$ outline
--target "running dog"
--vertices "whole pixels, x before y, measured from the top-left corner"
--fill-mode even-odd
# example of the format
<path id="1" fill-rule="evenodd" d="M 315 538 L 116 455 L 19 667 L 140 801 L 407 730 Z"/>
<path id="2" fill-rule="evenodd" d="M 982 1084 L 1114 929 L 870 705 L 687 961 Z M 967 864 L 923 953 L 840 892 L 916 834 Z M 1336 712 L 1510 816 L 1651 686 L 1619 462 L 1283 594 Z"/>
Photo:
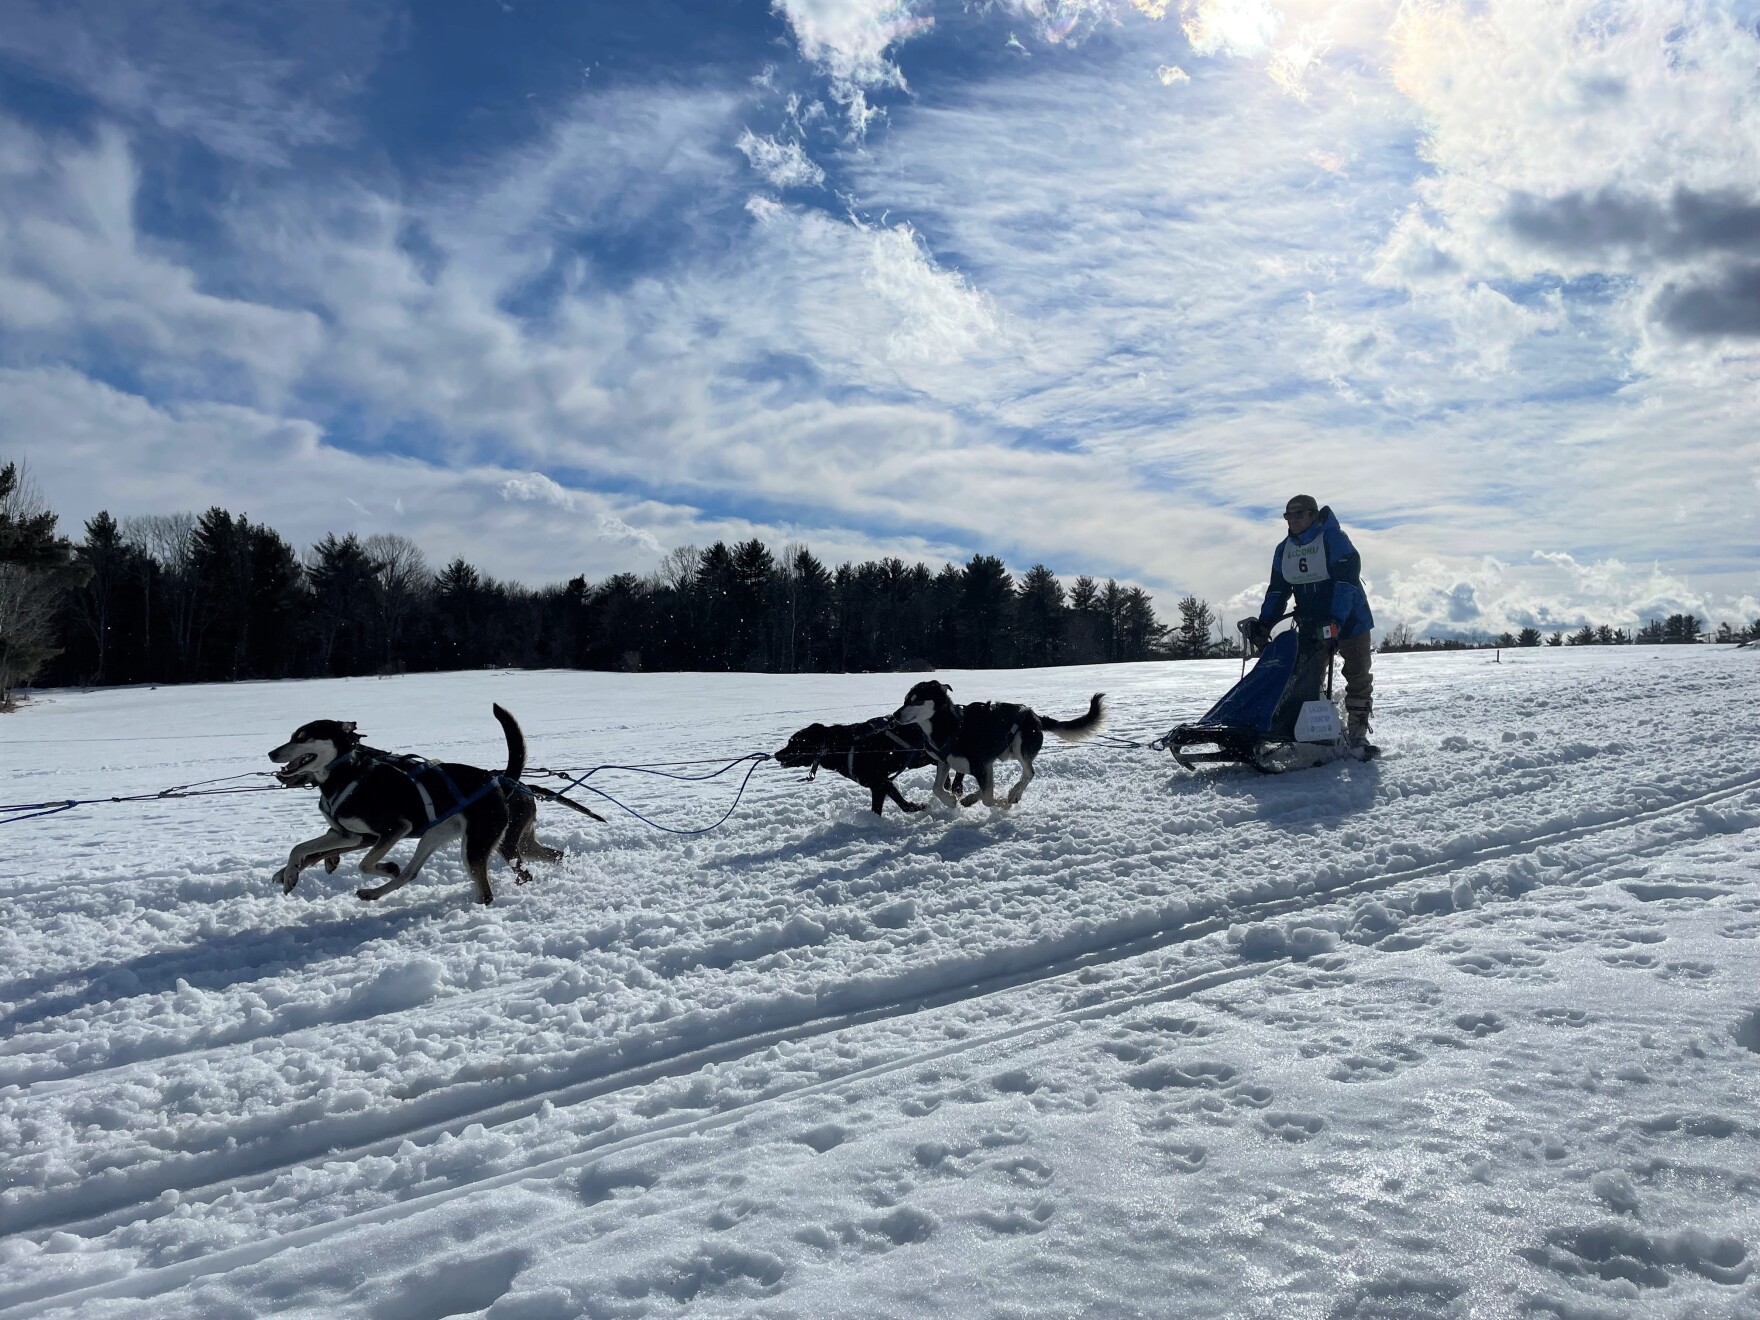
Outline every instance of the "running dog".
<path id="1" fill-rule="evenodd" d="M 522 884 L 532 878 L 524 859 L 557 862 L 564 853 L 537 842 L 535 795 L 562 802 L 598 820 L 596 813 L 552 791 L 519 783 L 525 762 L 525 743 L 518 723 L 496 704 L 491 709 L 503 729 L 508 749 L 508 767 L 499 773 L 459 763 L 431 762 L 365 746 L 353 722 L 322 719 L 298 727 L 288 742 L 267 754 L 281 769 L 275 776 L 285 786 L 319 788 L 319 808 L 331 828 L 327 833 L 296 845 L 275 878 L 291 893 L 305 867 L 321 860 L 333 872 L 342 854 L 368 848 L 360 864 L 361 873 L 389 877 L 384 884 L 355 891 L 362 900 L 377 900 L 412 880 L 432 853 L 448 841 L 460 839 L 466 864 L 483 905 L 494 901 L 486 864 L 497 848 Z M 415 853 L 404 868 L 385 859 L 391 848 L 411 835 L 419 837 Z"/>
<path id="2" fill-rule="evenodd" d="M 928 679 L 913 686 L 893 718 L 896 725 L 919 727 L 940 767 L 935 786 L 936 796 L 948 805 L 968 806 L 980 800 L 992 807 L 1015 805 L 1034 776 L 1033 762 L 1043 746 L 1043 731 L 1050 731 L 1066 741 L 1080 741 L 1099 731 L 1105 717 L 1101 693 L 1093 694 L 1088 711 L 1077 719 L 1061 720 L 1039 716 L 1030 708 L 1020 704 L 979 702 L 957 705 L 951 700 L 949 685 Z M 1007 758 L 1022 765 L 1022 774 L 1001 803 L 994 795 L 994 763 Z M 949 774 L 971 773 L 978 782 L 978 790 L 960 799 L 943 786 Z"/>
<path id="3" fill-rule="evenodd" d="M 872 812 L 881 816 L 888 797 L 907 813 L 924 810 L 924 804 L 907 801 L 894 784 L 897 775 L 909 769 L 938 764 L 927 749 L 923 733 L 915 725 L 899 725 L 886 715 L 856 725 L 814 723 L 796 732 L 775 756 L 777 763 L 787 768 L 810 768 L 809 779 L 824 767 L 869 789 Z"/>

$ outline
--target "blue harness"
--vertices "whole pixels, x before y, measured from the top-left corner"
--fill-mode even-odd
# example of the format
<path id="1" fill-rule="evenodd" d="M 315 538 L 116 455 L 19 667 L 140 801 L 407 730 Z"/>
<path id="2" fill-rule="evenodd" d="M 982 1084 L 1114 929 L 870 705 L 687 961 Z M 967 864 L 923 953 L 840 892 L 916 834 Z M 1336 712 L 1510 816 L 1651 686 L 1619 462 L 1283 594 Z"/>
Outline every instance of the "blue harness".
<path id="1" fill-rule="evenodd" d="M 530 788 L 518 780 L 502 774 L 493 775 L 476 791 L 466 796 L 456 785 L 442 764 L 410 754 L 382 754 L 368 758 L 359 756 L 359 748 L 354 748 L 326 765 L 325 771 L 351 761 L 368 761 L 367 769 L 384 766 L 400 773 L 414 786 L 428 817 L 427 823 L 410 834 L 417 838 L 464 811 L 494 791 L 516 791 L 531 796 Z M 355 778 L 332 797 L 328 790 L 320 789 L 320 809 L 333 824 L 337 823 L 337 813 L 365 777 Z M 451 805 L 442 810 L 436 805 L 436 794 L 441 792 Z"/>

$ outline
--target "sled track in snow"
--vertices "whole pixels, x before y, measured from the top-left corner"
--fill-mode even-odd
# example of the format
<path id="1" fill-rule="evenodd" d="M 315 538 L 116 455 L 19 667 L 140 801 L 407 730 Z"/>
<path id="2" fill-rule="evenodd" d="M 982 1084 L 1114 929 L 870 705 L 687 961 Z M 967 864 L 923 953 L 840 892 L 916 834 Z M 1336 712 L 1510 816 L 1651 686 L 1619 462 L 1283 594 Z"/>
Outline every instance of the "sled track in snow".
<path id="1" fill-rule="evenodd" d="M 506 1083 L 470 1083 L 461 1097 L 435 1091 L 433 1106 L 414 1100 L 399 1111 L 404 1121 L 333 1141 L 350 1118 L 328 1119 L 293 1130 L 293 1139 L 241 1170 L 237 1152 L 156 1168 L 103 1196 L 44 1197 L 37 1214 L 8 1231 L 43 1235 L 60 1230 L 90 1237 L 152 1215 L 129 1214 L 175 1186 L 186 1203 L 220 1194 L 254 1191 L 284 1171 L 315 1160 L 349 1160 L 392 1155 L 405 1140 L 423 1144 L 469 1126 L 499 1127 L 532 1116 L 544 1106 L 569 1107 L 749 1056 L 777 1045 L 806 1041 L 870 1023 L 946 1007 L 1216 935 L 1232 925 L 1291 916 L 1431 877 L 1631 828 L 1730 800 L 1760 788 L 1760 775 L 1751 775 L 1700 794 L 1619 819 L 1547 831 L 1287 898 L 1245 905 L 1167 928 L 1067 953 L 1010 971 L 947 985 L 937 991 L 769 1028 L 694 1050 L 656 1056 L 612 1072 L 578 1077 L 550 1074 L 514 1096 L 471 1107 L 484 1089 L 506 1090 Z M 675 1115 L 623 1136 L 612 1133 L 561 1156 L 504 1172 L 462 1177 L 440 1188 L 266 1241 L 67 1290 L 33 1289 L 0 1296 L 0 1320 L 12 1320 L 89 1299 L 156 1295 L 201 1276 L 239 1267 L 348 1229 L 399 1218 L 471 1193 L 586 1166 L 629 1148 L 726 1126 L 772 1106 L 1033 1035 L 1066 1030 L 1077 1023 L 1179 998 L 1288 964 L 1282 958 L 1236 964 L 1145 992 L 1119 997 L 797 1086 L 712 1114 Z M 1573 870 L 1580 877 L 1684 842 L 1668 837 Z M 211 1173 L 217 1180 L 191 1187 L 191 1180 Z M 412 1106 L 424 1108 L 414 1124 L 407 1121 Z M 228 1163 L 227 1169 L 204 1169 L 204 1163 Z"/>

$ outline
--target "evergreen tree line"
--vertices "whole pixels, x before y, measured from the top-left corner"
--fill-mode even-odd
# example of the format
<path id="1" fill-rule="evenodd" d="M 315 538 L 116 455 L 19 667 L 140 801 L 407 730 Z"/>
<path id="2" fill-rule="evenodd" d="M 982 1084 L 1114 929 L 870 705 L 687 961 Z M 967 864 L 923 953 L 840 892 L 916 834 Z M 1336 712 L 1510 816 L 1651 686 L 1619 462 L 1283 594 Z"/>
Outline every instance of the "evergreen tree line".
<path id="1" fill-rule="evenodd" d="M 458 557 L 435 573 L 412 541 L 394 534 L 326 536 L 302 556 L 274 529 L 216 507 L 205 512 L 117 520 L 105 511 L 90 519 L 78 544 L 53 536 L 54 517 L 39 511 L 35 538 L 54 543 L 54 589 L 38 565 L 39 645 L 11 669 L 10 683 L 113 684 L 360 675 L 482 667 L 568 667 L 633 670 L 873 671 L 1093 663 L 1221 654 L 1212 610 L 1194 597 L 1183 599 L 1178 629 L 1160 623 L 1143 589 L 1081 576 L 1067 589 L 1044 564 L 1015 577 L 997 557 L 981 554 L 938 570 L 892 558 L 831 568 L 799 544 L 775 552 L 760 540 L 674 549 L 649 577 L 621 573 L 592 584 L 584 577 L 537 589 L 495 580 Z"/>
<path id="2" fill-rule="evenodd" d="M 1384 634 L 1381 651 L 1405 651 L 1439 649 L 1510 648 L 1548 646 L 1630 645 L 1719 643 L 1734 644 L 1760 640 L 1760 618 L 1744 626 L 1723 621 L 1713 633 L 1704 621 L 1689 613 L 1678 613 L 1647 622 L 1635 631 L 1606 624 L 1585 624 L 1572 633 L 1559 630 L 1546 634 L 1531 626 L 1478 640 L 1417 640 L 1406 625 L 1399 625 Z"/>

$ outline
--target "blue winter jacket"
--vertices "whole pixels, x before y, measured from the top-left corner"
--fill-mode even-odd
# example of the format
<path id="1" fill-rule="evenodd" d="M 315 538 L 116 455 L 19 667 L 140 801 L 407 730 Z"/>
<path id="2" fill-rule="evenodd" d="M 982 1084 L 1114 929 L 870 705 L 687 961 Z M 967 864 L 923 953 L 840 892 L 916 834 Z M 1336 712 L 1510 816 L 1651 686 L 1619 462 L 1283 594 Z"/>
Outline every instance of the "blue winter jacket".
<path id="1" fill-rule="evenodd" d="M 1286 536 L 1274 553 L 1269 586 L 1258 616 L 1268 626 L 1281 615 L 1293 591 L 1297 621 L 1336 620 L 1341 626 L 1340 639 L 1352 638 L 1369 632 L 1375 622 L 1360 582 L 1360 557 L 1328 506 L 1300 536 Z"/>

